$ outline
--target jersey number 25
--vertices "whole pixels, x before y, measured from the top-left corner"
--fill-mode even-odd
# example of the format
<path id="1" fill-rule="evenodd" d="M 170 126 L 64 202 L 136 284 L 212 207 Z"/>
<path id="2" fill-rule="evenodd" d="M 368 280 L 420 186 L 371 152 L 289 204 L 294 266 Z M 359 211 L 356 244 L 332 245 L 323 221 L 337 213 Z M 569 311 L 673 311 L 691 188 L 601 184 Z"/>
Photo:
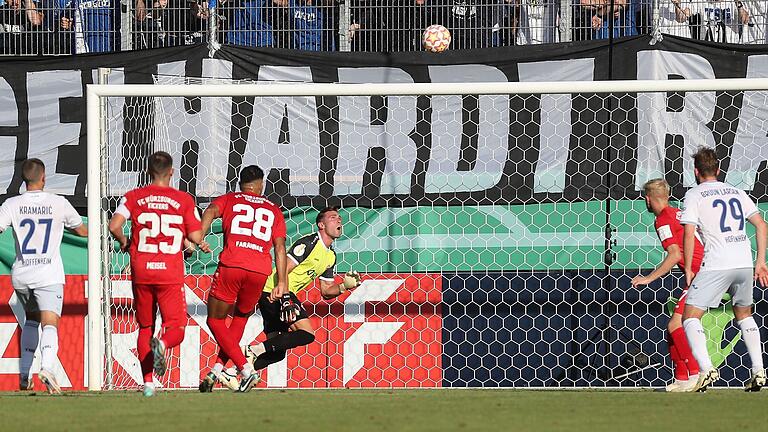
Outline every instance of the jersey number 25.
<path id="1" fill-rule="evenodd" d="M 139 231 L 139 242 L 137 248 L 138 252 L 151 253 L 155 253 L 172 254 L 179 253 L 181 249 L 183 233 L 180 229 L 173 226 L 183 224 L 183 217 L 180 215 L 149 213 L 141 213 L 135 221 L 146 226 Z M 147 239 L 153 239 L 162 234 L 172 239 L 170 243 L 162 241 L 156 244 L 147 243 Z"/>

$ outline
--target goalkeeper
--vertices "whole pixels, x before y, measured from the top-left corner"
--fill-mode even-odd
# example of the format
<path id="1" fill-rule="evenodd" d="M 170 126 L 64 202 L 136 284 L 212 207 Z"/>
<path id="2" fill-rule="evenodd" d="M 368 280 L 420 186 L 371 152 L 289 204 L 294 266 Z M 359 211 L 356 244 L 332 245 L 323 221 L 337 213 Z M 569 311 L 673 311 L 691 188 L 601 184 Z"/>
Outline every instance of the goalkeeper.
<path id="1" fill-rule="evenodd" d="M 359 273 L 352 271 L 346 273 L 341 283 L 334 283 L 334 275 L 336 256 L 332 246 L 333 242 L 342 235 L 342 220 L 337 207 L 328 207 L 321 210 L 316 217 L 317 232 L 303 237 L 294 243 L 288 250 L 288 292 L 282 293 L 275 288 L 275 272 L 268 278 L 258 306 L 262 314 L 264 329 L 267 339 L 248 348 L 255 359 L 253 365 L 255 370 L 262 369 L 285 358 L 287 350 L 312 343 L 315 339 L 314 330 L 310 321 L 296 294 L 318 278 L 322 296 L 325 300 L 334 298 L 361 285 Z"/>

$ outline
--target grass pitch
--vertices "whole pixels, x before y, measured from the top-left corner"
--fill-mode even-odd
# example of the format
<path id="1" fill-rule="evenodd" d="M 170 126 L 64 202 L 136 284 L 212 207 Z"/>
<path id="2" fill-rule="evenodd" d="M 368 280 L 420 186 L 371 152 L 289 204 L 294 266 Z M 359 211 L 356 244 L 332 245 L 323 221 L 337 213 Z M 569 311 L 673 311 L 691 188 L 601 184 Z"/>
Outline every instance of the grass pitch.
<path id="1" fill-rule="evenodd" d="M 182 391 L 162 392 L 150 400 L 135 392 L 69 393 L 57 398 L 42 394 L 0 393 L 0 431 L 53 431 L 195 431 L 228 432 L 233 430 L 302 432 L 337 431 L 528 431 L 697 431 L 768 431 L 768 392 L 749 394 L 734 390 L 711 390 L 705 394 L 666 394 L 644 390 L 630 391 L 443 390 L 256 390 L 246 394 L 236 394 L 220 391 L 209 394 Z"/>

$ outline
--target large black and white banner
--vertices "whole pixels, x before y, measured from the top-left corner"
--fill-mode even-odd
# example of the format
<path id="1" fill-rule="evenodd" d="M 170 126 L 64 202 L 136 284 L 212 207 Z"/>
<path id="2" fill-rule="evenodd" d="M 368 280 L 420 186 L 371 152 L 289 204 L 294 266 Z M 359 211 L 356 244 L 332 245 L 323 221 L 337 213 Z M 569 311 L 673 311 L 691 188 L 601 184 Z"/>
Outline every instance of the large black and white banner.
<path id="1" fill-rule="evenodd" d="M 482 204 L 539 201 L 636 197 L 640 186 L 649 178 L 665 176 L 679 197 L 693 182 L 690 154 L 700 145 L 715 146 L 723 161 L 724 179 L 764 200 L 768 194 L 768 109 L 766 92 L 701 92 L 621 95 L 466 96 L 277 98 L 164 98 L 156 102 L 143 98 L 116 98 L 108 103 L 109 183 L 127 188 L 141 184 L 144 156 L 157 148 L 172 151 L 179 165 L 178 185 L 203 199 L 221 194 L 233 186 L 240 166 L 257 162 L 269 173 L 268 192 L 284 206 L 332 202 L 368 206 L 410 206 L 427 199 L 430 204 Z M 578 81 L 618 79 L 699 79 L 768 76 L 768 49 L 757 47 L 716 45 L 668 37 L 652 46 L 647 36 L 613 42 L 599 41 L 547 46 L 528 46 L 431 55 L 424 53 L 381 54 L 301 52 L 224 47 L 211 59 L 203 46 L 70 58 L 2 61 L 0 72 L 0 193 L 15 194 L 22 188 L 17 163 L 28 157 L 40 157 L 49 168 L 47 189 L 73 197 L 76 204 L 85 205 L 85 86 L 97 81 L 98 67 L 110 67 L 109 84 L 183 82 L 182 77 L 262 82 L 375 83 Z"/>

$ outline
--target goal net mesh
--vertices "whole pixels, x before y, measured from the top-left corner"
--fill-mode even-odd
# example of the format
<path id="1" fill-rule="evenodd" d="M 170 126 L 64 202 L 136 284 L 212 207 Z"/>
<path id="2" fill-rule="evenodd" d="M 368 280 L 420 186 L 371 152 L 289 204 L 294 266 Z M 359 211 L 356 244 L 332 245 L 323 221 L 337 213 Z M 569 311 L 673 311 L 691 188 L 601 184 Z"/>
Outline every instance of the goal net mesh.
<path id="1" fill-rule="evenodd" d="M 672 379 L 665 330 L 670 308 L 684 284 L 678 270 L 647 286 L 631 288 L 631 277 L 649 273 L 664 256 L 640 191 L 645 181 L 662 176 L 672 185 L 673 199 L 679 200 L 694 183 L 691 156 L 698 145 L 713 145 L 730 164 L 726 179 L 749 191 L 767 187 L 754 181 L 757 166 L 743 148 L 733 144 L 725 155 L 721 143 L 742 139 L 765 140 L 765 93 L 757 92 L 646 93 L 582 94 L 259 97 L 105 97 L 103 113 L 104 209 L 108 217 L 125 191 L 147 184 L 146 156 L 160 149 L 172 154 L 176 168 L 172 185 L 193 195 L 202 211 L 214 197 L 236 189 L 239 169 L 256 163 L 267 173 L 266 195 L 285 210 L 289 243 L 315 231 L 314 219 L 320 207 L 339 205 L 345 232 L 335 243 L 337 275 L 353 269 L 363 274 L 363 286 L 334 300 L 324 301 L 315 285 L 300 293 L 316 332 L 316 342 L 290 351 L 286 359 L 267 368 L 262 387 L 625 387 L 662 385 Z M 214 254 L 194 253 L 186 262 L 187 327 L 182 345 L 170 351 L 169 372 L 158 381 L 165 388 L 195 387 L 214 363 L 217 347 L 205 323 L 207 295 L 222 241 L 220 224 L 208 236 Z M 111 263 L 111 274 L 105 281 L 105 388 L 135 388 L 142 382 L 136 351 L 137 326 L 134 316 L 127 256 L 106 239 L 105 262 Z M 705 317 L 710 351 L 726 385 L 738 385 L 748 376 L 748 359 L 726 305 Z M 259 311 L 249 321 L 241 346 L 264 339 Z M 158 83 L 180 84 L 175 79 L 159 77 Z M 219 85 L 204 80 L 186 85 Z"/>

